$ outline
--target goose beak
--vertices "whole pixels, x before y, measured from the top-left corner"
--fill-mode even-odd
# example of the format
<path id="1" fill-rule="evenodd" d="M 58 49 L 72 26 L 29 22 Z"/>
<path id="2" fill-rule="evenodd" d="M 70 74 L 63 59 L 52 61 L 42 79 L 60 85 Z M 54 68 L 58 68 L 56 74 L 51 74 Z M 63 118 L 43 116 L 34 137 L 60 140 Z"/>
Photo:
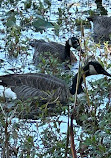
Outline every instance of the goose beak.
<path id="1" fill-rule="evenodd" d="M 107 76 L 111 77 L 111 74 L 110 74 L 106 71 L 103 69 L 102 68 L 101 73 Z"/>

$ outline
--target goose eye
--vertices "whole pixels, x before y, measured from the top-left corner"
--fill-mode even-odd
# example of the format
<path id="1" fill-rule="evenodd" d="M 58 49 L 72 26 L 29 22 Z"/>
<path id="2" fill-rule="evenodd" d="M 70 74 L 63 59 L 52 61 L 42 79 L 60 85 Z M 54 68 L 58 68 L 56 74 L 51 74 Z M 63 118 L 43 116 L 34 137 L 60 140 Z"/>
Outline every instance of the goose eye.
<path id="1" fill-rule="evenodd" d="M 79 41 L 77 40 L 75 40 L 74 43 L 79 44 Z"/>

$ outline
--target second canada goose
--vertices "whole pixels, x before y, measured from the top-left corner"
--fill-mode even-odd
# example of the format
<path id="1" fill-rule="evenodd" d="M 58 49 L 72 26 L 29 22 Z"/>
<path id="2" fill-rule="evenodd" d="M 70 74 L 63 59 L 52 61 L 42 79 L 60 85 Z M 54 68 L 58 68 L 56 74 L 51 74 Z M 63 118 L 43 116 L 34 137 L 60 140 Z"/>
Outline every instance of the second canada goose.
<path id="1" fill-rule="evenodd" d="M 43 40 L 37 40 L 30 42 L 30 45 L 34 47 L 35 49 L 33 59 L 35 64 L 38 64 L 40 60 L 39 57 L 41 53 L 44 55 L 44 52 L 49 52 L 55 57 L 59 59 L 59 61 L 64 62 L 65 60 L 69 60 L 72 64 L 73 63 L 76 61 L 76 58 L 72 51 L 69 49 L 72 47 L 78 50 L 79 51 L 81 51 L 81 53 L 84 53 L 81 48 L 80 46 L 79 39 L 75 37 L 71 37 L 73 38 L 69 38 L 66 42 L 65 46 L 61 44 L 54 42 L 47 42 Z"/>
<path id="2" fill-rule="evenodd" d="M 37 73 L 29 73 L 25 74 L 12 74 L 8 75 L 0 76 L 0 85 L 11 88 L 13 92 L 15 92 L 17 96 L 17 98 L 22 99 L 28 99 L 30 96 L 30 98 L 37 97 L 39 101 L 43 102 L 46 101 L 58 100 L 62 103 L 64 102 L 68 103 L 67 102 L 70 94 L 74 95 L 76 90 L 77 76 L 77 74 L 74 76 L 70 90 L 64 81 L 58 78 L 47 74 Z M 111 73 L 110 75 L 97 61 L 92 61 L 90 62 L 82 68 L 84 73 L 86 77 L 92 75 L 103 74 L 111 77 Z M 82 84 L 83 80 L 83 77 L 81 76 L 78 88 L 78 93 L 79 95 L 82 91 L 83 92 Z"/>
<path id="3" fill-rule="evenodd" d="M 103 16 L 94 16 L 90 17 L 87 17 L 88 20 L 92 22 L 93 22 L 93 29 L 95 38 L 99 39 L 97 40 L 103 40 L 101 39 L 105 40 L 103 39 L 108 40 L 110 40 L 111 30 L 111 17 Z"/>

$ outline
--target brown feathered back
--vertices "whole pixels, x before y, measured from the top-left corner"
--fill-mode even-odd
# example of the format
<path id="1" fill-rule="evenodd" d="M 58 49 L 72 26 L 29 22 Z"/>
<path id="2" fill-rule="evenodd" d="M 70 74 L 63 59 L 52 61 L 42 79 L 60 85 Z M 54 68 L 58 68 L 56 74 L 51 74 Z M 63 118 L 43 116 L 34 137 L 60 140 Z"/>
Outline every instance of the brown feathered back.
<path id="1" fill-rule="evenodd" d="M 88 17 L 88 20 L 93 22 L 93 26 L 94 34 L 98 39 L 102 39 L 109 40 L 110 37 L 109 37 L 111 34 L 111 17 L 103 16 L 95 16 L 91 17 Z"/>
<path id="2" fill-rule="evenodd" d="M 42 54 L 44 58 L 45 54 L 43 53 L 48 52 L 50 52 L 54 57 L 59 59 L 60 62 L 63 62 L 68 59 L 69 60 L 74 62 L 75 60 L 76 62 L 76 57 L 74 55 L 72 51 L 71 52 L 69 47 L 70 55 L 70 57 L 66 57 L 68 58 L 66 60 L 65 47 L 65 46 L 61 44 L 54 42 L 47 42 L 43 40 L 36 40 L 30 43 L 30 45 L 34 47 L 35 51 L 34 49 L 34 54 L 33 59 L 35 64 L 38 64 L 39 60 L 40 62 L 39 56 Z"/>

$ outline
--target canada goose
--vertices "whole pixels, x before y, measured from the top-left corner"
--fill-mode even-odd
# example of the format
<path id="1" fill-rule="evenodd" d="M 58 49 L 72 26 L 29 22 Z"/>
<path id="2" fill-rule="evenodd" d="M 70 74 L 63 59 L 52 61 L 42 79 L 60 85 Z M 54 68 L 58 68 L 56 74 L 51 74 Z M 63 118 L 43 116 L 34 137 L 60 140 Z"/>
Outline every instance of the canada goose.
<path id="1" fill-rule="evenodd" d="M 92 22 L 93 22 L 93 29 L 95 38 L 97 38 L 97 40 L 110 40 L 111 30 L 111 17 L 103 16 L 93 16 L 91 17 L 87 17 L 88 20 Z"/>
<path id="2" fill-rule="evenodd" d="M 44 52 L 49 52 L 55 57 L 59 59 L 59 61 L 63 62 L 68 59 L 71 63 L 74 63 L 76 60 L 76 58 L 72 51 L 70 51 L 71 46 L 72 47 L 78 50 L 79 51 L 81 51 L 81 53 L 84 53 L 81 48 L 80 46 L 79 39 L 75 37 L 71 37 L 73 38 L 69 38 L 66 42 L 65 46 L 61 44 L 54 42 L 47 42 L 43 40 L 35 40 L 31 42 L 30 43 L 31 46 L 35 48 L 33 59 L 34 63 L 37 64 L 38 64 L 40 60 L 39 57 L 42 52 L 44 56 Z"/>
<path id="3" fill-rule="evenodd" d="M 12 74 L 8 75 L 0 76 L 0 85 L 11 88 L 13 92 L 15 92 L 17 96 L 17 98 L 22 99 L 27 99 L 30 97 L 36 97 L 41 101 L 59 100 L 62 104 L 62 102 L 67 102 L 70 94 L 74 95 L 76 90 L 77 77 L 77 73 L 74 77 L 72 83 L 72 85 L 70 91 L 67 85 L 66 85 L 64 81 L 58 78 L 47 74 L 37 73 L 29 73 L 25 74 Z M 97 61 L 92 61 L 83 67 L 83 71 L 86 77 L 92 75 L 103 74 L 111 77 L 111 74 L 110 74 L 106 71 L 104 69 Z M 78 93 L 79 95 L 82 91 L 83 93 L 82 83 L 83 81 L 83 77 L 81 76 L 78 88 Z"/>

